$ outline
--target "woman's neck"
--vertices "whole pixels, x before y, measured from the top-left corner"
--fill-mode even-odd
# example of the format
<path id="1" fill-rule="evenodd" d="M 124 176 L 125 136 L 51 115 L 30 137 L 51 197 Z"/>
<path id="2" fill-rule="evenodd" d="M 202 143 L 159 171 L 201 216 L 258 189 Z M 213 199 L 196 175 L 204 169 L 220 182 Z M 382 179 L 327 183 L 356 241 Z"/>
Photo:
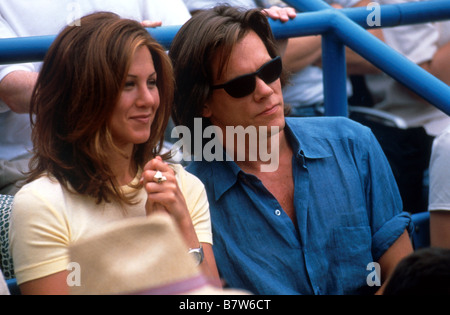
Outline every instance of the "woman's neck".
<path id="1" fill-rule="evenodd" d="M 109 161 L 110 167 L 114 174 L 117 181 L 120 186 L 124 186 L 132 182 L 136 175 L 137 171 L 137 167 L 132 158 L 133 154 L 132 153 L 133 149 L 123 150 L 123 153 L 115 150 L 111 150 L 109 157 L 110 157 Z"/>

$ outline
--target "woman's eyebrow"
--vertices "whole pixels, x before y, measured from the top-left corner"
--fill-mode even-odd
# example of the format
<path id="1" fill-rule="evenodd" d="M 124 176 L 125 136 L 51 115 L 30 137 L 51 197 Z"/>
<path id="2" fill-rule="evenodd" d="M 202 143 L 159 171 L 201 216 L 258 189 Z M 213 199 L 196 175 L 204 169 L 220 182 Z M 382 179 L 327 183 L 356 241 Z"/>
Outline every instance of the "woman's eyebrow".
<path id="1" fill-rule="evenodd" d="M 138 75 L 131 74 L 127 74 L 127 77 L 136 78 L 138 78 Z M 157 74 L 156 70 L 155 72 L 154 72 L 147 77 L 149 77 L 156 76 Z"/>

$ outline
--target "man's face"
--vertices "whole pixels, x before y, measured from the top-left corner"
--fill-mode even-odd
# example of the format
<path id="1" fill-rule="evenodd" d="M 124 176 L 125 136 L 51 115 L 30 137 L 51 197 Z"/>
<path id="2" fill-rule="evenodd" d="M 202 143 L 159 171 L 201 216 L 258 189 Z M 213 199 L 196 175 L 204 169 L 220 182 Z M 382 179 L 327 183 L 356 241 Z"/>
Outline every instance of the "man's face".
<path id="1" fill-rule="evenodd" d="M 256 76 L 256 85 L 254 90 L 248 95 L 238 98 L 233 97 L 227 93 L 224 89 L 214 89 L 212 95 L 205 105 L 203 111 L 203 116 L 210 119 L 213 125 L 220 127 L 225 134 L 226 126 L 241 126 L 245 128 L 249 126 L 254 126 L 257 128 L 264 126 L 269 128 L 273 126 L 278 127 L 282 130 L 285 124 L 284 113 L 284 105 L 282 93 L 281 82 L 279 78 L 270 83 L 265 83 L 260 77 Z M 218 68 L 218 62 L 217 57 L 213 63 L 213 76 L 216 81 L 212 82 L 213 86 L 220 85 L 243 75 L 255 72 L 272 59 L 262 41 L 255 32 L 250 32 L 239 42 L 234 47 L 230 56 L 228 65 L 224 71 L 222 77 L 217 78 Z"/>

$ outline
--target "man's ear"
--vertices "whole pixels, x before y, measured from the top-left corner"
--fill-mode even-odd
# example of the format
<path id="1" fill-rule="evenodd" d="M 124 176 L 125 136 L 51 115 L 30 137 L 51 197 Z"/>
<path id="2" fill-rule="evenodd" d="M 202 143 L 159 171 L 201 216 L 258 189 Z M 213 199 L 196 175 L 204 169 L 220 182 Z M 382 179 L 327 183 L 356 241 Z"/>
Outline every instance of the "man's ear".
<path id="1" fill-rule="evenodd" d="M 212 112 L 211 107 L 208 102 L 206 102 L 203 107 L 202 113 L 202 117 L 206 118 L 210 118 L 212 116 Z"/>

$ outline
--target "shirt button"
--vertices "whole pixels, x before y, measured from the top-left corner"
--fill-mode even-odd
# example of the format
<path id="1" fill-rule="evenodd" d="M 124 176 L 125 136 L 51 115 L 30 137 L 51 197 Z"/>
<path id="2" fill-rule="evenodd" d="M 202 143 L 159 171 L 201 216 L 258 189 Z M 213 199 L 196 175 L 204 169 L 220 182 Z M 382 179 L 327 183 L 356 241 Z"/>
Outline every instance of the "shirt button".
<path id="1" fill-rule="evenodd" d="M 275 214 L 276 216 L 280 216 L 281 214 L 281 212 L 278 208 L 276 211 L 275 209 Z"/>

